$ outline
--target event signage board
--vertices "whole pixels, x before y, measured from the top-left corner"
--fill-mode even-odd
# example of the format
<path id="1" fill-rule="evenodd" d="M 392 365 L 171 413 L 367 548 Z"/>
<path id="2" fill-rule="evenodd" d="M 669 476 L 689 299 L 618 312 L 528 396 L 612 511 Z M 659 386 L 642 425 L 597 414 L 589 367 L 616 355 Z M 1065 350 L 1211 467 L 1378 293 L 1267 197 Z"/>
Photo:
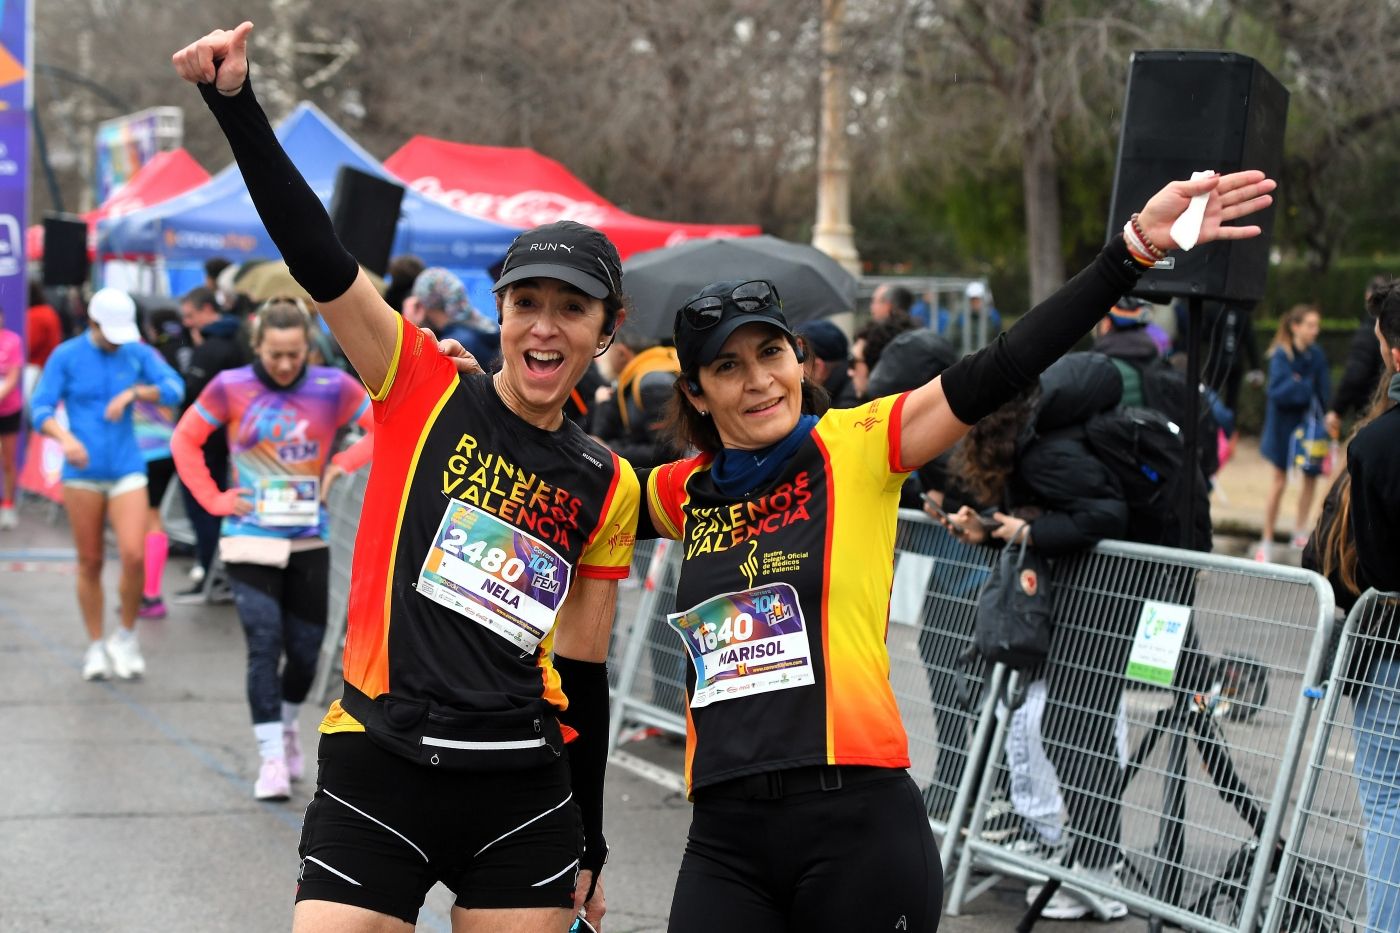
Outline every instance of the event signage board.
<path id="1" fill-rule="evenodd" d="M 0 303 L 3 307 L 5 327 L 23 336 L 26 311 L 24 233 L 26 222 L 29 113 L 32 102 L 28 63 L 31 58 L 31 23 L 30 0 L 0 0 Z"/>
<path id="2" fill-rule="evenodd" d="M 183 110 L 168 106 L 151 108 L 105 121 L 98 125 L 95 136 L 96 152 L 95 194 L 97 204 L 105 203 L 117 189 L 160 152 L 176 149 L 182 144 L 183 128 Z"/>

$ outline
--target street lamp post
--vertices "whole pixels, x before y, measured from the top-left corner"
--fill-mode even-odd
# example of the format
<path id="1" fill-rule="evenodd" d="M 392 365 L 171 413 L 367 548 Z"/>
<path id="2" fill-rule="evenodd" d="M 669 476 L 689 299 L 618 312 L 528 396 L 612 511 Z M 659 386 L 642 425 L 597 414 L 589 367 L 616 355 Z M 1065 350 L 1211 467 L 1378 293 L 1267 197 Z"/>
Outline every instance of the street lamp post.
<path id="1" fill-rule="evenodd" d="M 818 156 L 817 216 L 813 234 L 813 245 L 832 257 L 855 276 L 860 274 L 860 263 L 853 237 L 853 228 L 850 222 L 850 168 L 846 138 L 847 84 L 846 71 L 842 55 L 842 27 L 846 0 L 822 0 L 821 48 L 822 58 L 821 76 L 822 98 Z"/>

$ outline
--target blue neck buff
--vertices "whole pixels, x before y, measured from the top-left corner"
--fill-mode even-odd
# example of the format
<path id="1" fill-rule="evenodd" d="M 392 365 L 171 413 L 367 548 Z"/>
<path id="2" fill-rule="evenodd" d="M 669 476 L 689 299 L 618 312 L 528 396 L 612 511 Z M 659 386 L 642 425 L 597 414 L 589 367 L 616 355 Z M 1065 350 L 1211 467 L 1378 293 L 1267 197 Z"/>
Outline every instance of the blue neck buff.
<path id="1" fill-rule="evenodd" d="M 724 495 L 734 497 L 744 496 L 772 481 L 780 472 L 795 451 L 806 439 L 819 420 L 816 414 L 803 414 L 794 429 L 783 440 L 757 451 L 724 448 L 716 455 L 711 468 L 711 476 L 718 490 Z"/>

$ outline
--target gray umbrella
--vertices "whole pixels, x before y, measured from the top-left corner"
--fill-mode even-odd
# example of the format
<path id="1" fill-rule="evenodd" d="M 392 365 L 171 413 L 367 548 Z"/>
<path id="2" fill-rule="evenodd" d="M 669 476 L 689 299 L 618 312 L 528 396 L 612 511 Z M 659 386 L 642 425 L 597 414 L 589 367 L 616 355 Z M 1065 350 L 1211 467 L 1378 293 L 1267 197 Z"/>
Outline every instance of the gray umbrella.
<path id="1" fill-rule="evenodd" d="M 690 240 L 675 246 L 639 253 L 624 262 L 623 290 L 633 299 L 634 312 L 625 326 L 658 338 L 671 336 L 674 314 L 683 301 L 705 286 L 716 281 L 766 279 L 775 284 L 782 299 L 785 316 L 791 324 L 856 308 L 857 280 L 829 256 L 811 246 L 765 236 Z"/>

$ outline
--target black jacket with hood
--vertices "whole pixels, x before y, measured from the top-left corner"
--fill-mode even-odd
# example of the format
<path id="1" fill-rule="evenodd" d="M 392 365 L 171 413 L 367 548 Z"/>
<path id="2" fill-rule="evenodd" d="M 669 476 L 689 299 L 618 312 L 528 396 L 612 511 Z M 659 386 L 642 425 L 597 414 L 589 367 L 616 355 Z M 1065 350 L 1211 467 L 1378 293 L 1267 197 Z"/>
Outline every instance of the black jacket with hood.
<path id="1" fill-rule="evenodd" d="M 1128 527 L 1129 509 L 1113 474 L 1095 456 L 1081 432 L 1071 431 L 1094 415 L 1117 406 L 1122 395 L 1122 378 L 1108 357 L 1097 353 L 1072 353 L 1055 362 L 1040 378 L 1040 398 L 1034 419 L 1018 439 L 1016 467 L 1008 485 L 1005 504 L 1022 517 L 1030 517 L 1031 540 L 1038 549 L 1051 556 L 1086 550 L 1105 538 L 1124 538 Z"/>

